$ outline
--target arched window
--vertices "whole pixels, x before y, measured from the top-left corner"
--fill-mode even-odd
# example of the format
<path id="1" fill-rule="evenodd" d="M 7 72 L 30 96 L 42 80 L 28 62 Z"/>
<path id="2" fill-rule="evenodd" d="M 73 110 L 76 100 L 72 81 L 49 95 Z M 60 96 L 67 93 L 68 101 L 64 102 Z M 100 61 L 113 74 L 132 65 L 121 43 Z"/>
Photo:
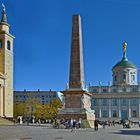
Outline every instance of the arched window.
<path id="1" fill-rule="evenodd" d="M 10 50 L 11 50 L 11 44 L 9 40 L 7 42 L 7 49 Z"/>
<path id="2" fill-rule="evenodd" d="M 0 38 L 0 48 L 2 48 L 2 40 Z"/>

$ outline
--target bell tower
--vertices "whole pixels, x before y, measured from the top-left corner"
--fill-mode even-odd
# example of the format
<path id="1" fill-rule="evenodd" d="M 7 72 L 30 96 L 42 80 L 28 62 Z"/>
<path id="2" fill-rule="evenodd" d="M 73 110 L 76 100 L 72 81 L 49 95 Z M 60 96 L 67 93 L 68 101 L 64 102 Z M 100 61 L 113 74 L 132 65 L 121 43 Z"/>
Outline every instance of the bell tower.
<path id="1" fill-rule="evenodd" d="M 6 13 L 6 9 L 4 4 L 2 4 L 2 15 L 0 25 L 0 72 L 5 75 L 5 82 L 3 92 L 3 111 L 4 117 L 9 118 L 13 117 L 13 44 L 14 36 L 10 34 L 9 30 L 10 26 L 7 21 Z"/>

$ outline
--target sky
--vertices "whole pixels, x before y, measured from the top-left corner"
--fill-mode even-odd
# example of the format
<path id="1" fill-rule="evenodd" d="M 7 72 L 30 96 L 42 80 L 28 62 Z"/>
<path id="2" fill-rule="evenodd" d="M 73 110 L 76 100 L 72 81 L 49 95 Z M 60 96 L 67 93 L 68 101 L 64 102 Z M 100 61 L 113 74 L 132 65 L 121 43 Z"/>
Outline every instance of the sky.
<path id="1" fill-rule="evenodd" d="M 127 43 L 127 58 L 140 67 L 140 1 L 138 0 L 0 0 L 1 4 L 3 2 L 6 6 L 8 24 L 10 24 L 10 33 L 15 36 L 14 45 L 14 90 L 38 90 L 36 89 L 45 90 L 50 90 L 50 89 L 58 91 L 64 90 L 69 80 L 69 73 L 70 55 L 72 24 L 72 15 L 76 14 L 80 14 L 82 19 L 82 29 L 84 64 L 85 82 L 88 87 L 89 82 L 96 86 L 101 80 L 103 85 L 107 85 L 109 81 L 112 81 L 112 68 L 122 57 L 122 44 L 125 40 Z"/>

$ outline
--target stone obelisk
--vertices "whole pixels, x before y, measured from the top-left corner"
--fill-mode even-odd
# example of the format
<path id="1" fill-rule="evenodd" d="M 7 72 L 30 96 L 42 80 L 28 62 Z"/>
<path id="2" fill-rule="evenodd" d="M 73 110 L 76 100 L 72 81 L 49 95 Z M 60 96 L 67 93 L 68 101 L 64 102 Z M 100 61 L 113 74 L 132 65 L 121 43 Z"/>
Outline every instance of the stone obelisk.
<path id="1" fill-rule="evenodd" d="M 66 90 L 62 91 L 63 95 L 64 93 L 65 104 L 64 108 L 60 109 L 59 111 L 58 118 L 70 119 L 72 118 L 73 119 L 80 120 L 78 119 L 82 118 L 83 126 L 86 127 L 93 127 L 94 125 L 95 116 L 94 114 L 94 110 L 91 110 L 91 100 L 90 96 L 91 96 L 85 88 L 84 81 L 84 70 L 83 57 L 82 38 L 81 18 L 80 16 L 81 15 L 74 15 L 72 21 L 72 42 L 71 47 L 70 66 L 70 72 L 69 83 L 67 86 Z"/>
<path id="2" fill-rule="evenodd" d="M 81 17 L 78 15 L 74 15 L 73 17 L 72 34 L 72 40 L 71 49 L 70 66 L 70 71 L 69 86 L 70 90 L 72 88 L 80 88 L 80 89 L 84 87 L 84 71 L 83 56 L 82 39 L 81 21 Z"/>

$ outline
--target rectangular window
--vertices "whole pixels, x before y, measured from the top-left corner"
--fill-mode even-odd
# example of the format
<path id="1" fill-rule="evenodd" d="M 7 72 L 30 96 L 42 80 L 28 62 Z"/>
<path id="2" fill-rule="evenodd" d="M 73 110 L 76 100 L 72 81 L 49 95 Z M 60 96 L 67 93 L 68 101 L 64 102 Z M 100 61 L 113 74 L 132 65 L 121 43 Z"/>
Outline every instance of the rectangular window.
<path id="1" fill-rule="evenodd" d="M 95 110 L 95 117 L 99 117 L 99 113 L 98 110 Z"/>
<path id="2" fill-rule="evenodd" d="M 126 88 L 123 88 L 122 91 L 125 92 L 126 92 Z"/>
<path id="3" fill-rule="evenodd" d="M 102 106 L 107 106 L 107 99 L 102 99 Z"/>
<path id="4" fill-rule="evenodd" d="M 116 77 L 115 75 L 114 80 L 117 81 L 117 76 Z"/>
<path id="5" fill-rule="evenodd" d="M 112 106 L 117 106 L 117 100 L 118 99 L 114 98 L 112 100 Z"/>
<path id="6" fill-rule="evenodd" d="M 104 110 L 102 111 L 103 115 L 102 117 L 108 117 L 108 115 L 107 110 Z"/>
<path id="7" fill-rule="evenodd" d="M 98 93 L 98 89 L 93 89 L 93 93 Z"/>
<path id="8" fill-rule="evenodd" d="M 107 89 L 103 89 L 102 91 L 103 93 L 107 93 Z"/>
<path id="9" fill-rule="evenodd" d="M 138 104 L 138 99 L 137 98 L 134 98 L 130 99 L 130 101 L 132 106 L 137 106 Z"/>
<path id="10" fill-rule="evenodd" d="M 117 111 L 115 110 L 112 111 L 112 116 L 115 117 L 117 117 Z"/>
<path id="11" fill-rule="evenodd" d="M 127 106 L 127 101 L 129 100 L 125 99 L 121 99 L 121 105 L 123 106 Z"/>
<path id="12" fill-rule="evenodd" d="M 97 99 L 92 99 L 92 104 L 93 106 L 97 106 L 98 104 L 98 103 Z"/>
<path id="13" fill-rule="evenodd" d="M 123 74 L 123 80 L 126 80 L 126 74 Z"/>
<path id="14" fill-rule="evenodd" d="M 132 112 L 132 117 L 137 117 L 137 112 L 138 111 L 134 110 Z"/>
<path id="15" fill-rule="evenodd" d="M 115 93 L 117 92 L 117 89 L 113 89 L 112 92 Z"/>
<path id="16" fill-rule="evenodd" d="M 137 92 L 138 91 L 137 88 L 132 88 L 132 92 Z"/>

